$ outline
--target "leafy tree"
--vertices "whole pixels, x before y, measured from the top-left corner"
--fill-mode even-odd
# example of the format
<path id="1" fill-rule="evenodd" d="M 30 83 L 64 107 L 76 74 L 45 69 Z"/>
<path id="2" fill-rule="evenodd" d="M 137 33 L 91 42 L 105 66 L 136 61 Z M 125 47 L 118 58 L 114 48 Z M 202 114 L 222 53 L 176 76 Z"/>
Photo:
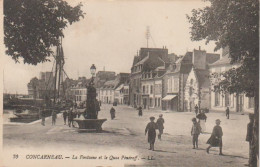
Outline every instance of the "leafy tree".
<path id="1" fill-rule="evenodd" d="M 48 57 L 53 54 L 51 47 L 60 45 L 60 37 L 63 37 L 63 33 L 62 31 L 67 25 L 80 20 L 79 18 L 85 16 L 81 9 L 82 5 L 81 3 L 74 7 L 72 7 L 66 2 L 62 0 L 4 0 L 4 42 L 7 49 L 6 54 L 10 56 L 17 62 L 19 62 L 19 58 L 23 58 L 24 63 L 36 65 L 42 62 L 48 61 Z"/>
<path id="2" fill-rule="evenodd" d="M 216 46 L 215 50 L 228 47 L 229 49 L 229 56 L 232 64 L 236 63 L 241 65 L 239 67 L 230 69 L 230 70 L 221 74 L 223 78 L 216 87 L 218 92 L 220 90 L 232 93 L 244 93 L 250 97 L 254 97 L 255 101 L 254 114 L 255 114 L 254 129 L 254 138 L 251 146 L 253 155 L 250 156 L 250 165 L 252 166 L 256 165 L 256 155 L 258 156 L 258 140 L 259 95 L 259 32 L 258 34 L 259 26 L 259 0 L 205 0 L 210 4 L 202 9 L 193 9 L 191 15 L 187 17 L 192 26 L 191 27 L 191 39 L 195 41 L 205 39 L 207 44 L 210 41 L 215 41 Z"/>

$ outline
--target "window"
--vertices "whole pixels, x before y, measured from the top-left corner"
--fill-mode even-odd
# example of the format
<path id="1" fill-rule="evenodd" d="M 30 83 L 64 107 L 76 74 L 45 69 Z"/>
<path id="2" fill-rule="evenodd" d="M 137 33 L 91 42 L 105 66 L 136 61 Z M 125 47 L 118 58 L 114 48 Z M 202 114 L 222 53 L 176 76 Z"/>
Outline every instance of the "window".
<path id="1" fill-rule="evenodd" d="M 248 108 L 254 108 L 254 98 L 253 97 L 249 97 L 248 100 Z"/>
<path id="2" fill-rule="evenodd" d="M 175 78 L 174 81 L 174 92 L 177 92 L 179 88 L 179 82 L 178 78 Z"/>
<path id="3" fill-rule="evenodd" d="M 229 95 L 230 97 L 229 93 L 226 93 L 225 96 L 225 104 L 226 108 L 228 106 L 230 106 L 230 102 L 229 99 L 230 99 Z"/>
<path id="4" fill-rule="evenodd" d="M 145 86 L 143 86 L 143 93 L 145 93 Z"/>
<path id="5" fill-rule="evenodd" d="M 219 106 L 219 92 L 215 92 L 215 106 Z"/>
<path id="6" fill-rule="evenodd" d="M 160 107 L 161 99 L 162 98 L 158 98 L 158 107 Z"/>
<path id="7" fill-rule="evenodd" d="M 150 94 L 153 94 L 153 86 L 151 84 L 150 89 Z"/>
<path id="8" fill-rule="evenodd" d="M 155 98 L 155 108 L 157 105 L 157 98 Z"/>

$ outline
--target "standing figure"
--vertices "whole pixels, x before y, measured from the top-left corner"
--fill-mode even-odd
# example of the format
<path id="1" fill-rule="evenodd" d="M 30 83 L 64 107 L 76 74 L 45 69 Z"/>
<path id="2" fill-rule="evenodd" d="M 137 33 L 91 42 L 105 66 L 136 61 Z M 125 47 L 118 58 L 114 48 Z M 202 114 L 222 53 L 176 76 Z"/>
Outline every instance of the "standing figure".
<path id="1" fill-rule="evenodd" d="M 40 108 L 39 115 L 39 116 L 41 120 L 41 125 L 44 126 L 45 126 L 45 115 L 44 108 Z"/>
<path id="2" fill-rule="evenodd" d="M 68 124 L 70 128 L 72 123 L 72 127 L 73 125 L 73 120 L 74 114 L 73 116 L 72 108 L 71 108 L 68 113 Z"/>
<path id="3" fill-rule="evenodd" d="M 210 138 L 208 139 L 207 144 L 211 144 L 210 145 L 207 149 L 207 151 L 206 149 L 207 153 L 209 153 L 209 149 L 212 147 L 219 147 L 219 155 L 223 155 L 222 152 L 222 138 L 223 134 L 222 129 L 220 126 L 220 122 L 221 122 L 218 118 L 216 121 L 216 125 L 213 129 L 213 131 Z"/>
<path id="4" fill-rule="evenodd" d="M 159 139 L 161 140 L 161 135 L 163 134 L 164 124 L 163 126 L 164 122 L 164 119 L 162 118 L 163 116 L 164 115 L 160 114 L 158 120 L 157 118 L 157 122 L 156 123 L 159 131 L 158 138 Z"/>
<path id="5" fill-rule="evenodd" d="M 63 113 L 64 125 L 66 125 L 68 114 L 67 110 L 66 109 Z"/>
<path id="6" fill-rule="evenodd" d="M 230 111 L 228 106 L 226 109 L 226 115 L 227 119 L 229 119 L 229 115 Z"/>
<path id="7" fill-rule="evenodd" d="M 138 115 L 141 116 L 142 116 L 143 112 L 142 111 L 142 107 L 140 105 L 138 108 Z"/>
<path id="8" fill-rule="evenodd" d="M 154 123 L 155 117 L 150 117 L 150 121 L 147 125 L 145 131 L 145 136 L 148 131 L 148 142 L 150 145 L 150 149 L 148 150 L 153 150 L 154 152 L 154 145 L 156 137 L 156 132 L 157 126 L 155 122 Z"/>
<path id="9" fill-rule="evenodd" d="M 253 160 L 253 156 L 255 155 L 252 147 L 253 131 L 254 115 L 255 114 L 250 113 L 249 116 L 250 121 L 247 126 L 247 130 L 246 141 L 250 142 L 249 143 L 249 164 L 254 164 L 256 163 L 252 162 Z"/>
<path id="10" fill-rule="evenodd" d="M 204 111 L 203 111 L 197 115 L 196 118 L 200 119 L 199 120 L 199 124 L 201 128 L 201 132 L 205 132 L 206 130 L 206 125 L 205 125 L 207 117 Z"/>
<path id="11" fill-rule="evenodd" d="M 115 117 L 115 109 L 113 107 L 110 109 L 111 119 L 112 121 Z"/>
<path id="12" fill-rule="evenodd" d="M 197 104 L 195 106 L 195 113 L 197 116 L 199 108 Z"/>
<path id="13" fill-rule="evenodd" d="M 57 115 L 55 110 L 53 110 L 52 113 L 52 125 L 55 125 L 56 123 L 56 121 Z"/>
<path id="14" fill-rule="evenodd" d="M 201 126 L 200 128 L 199 122 L 198 124 L 196 118 L 193 118 L 192 120 L 193 124 L 191 129 L 191 133 L 193 145 L 193 149 L 195 149 L 195 145 L 197 149 L 198 147 L 198 138 L 201 131 Z"/>

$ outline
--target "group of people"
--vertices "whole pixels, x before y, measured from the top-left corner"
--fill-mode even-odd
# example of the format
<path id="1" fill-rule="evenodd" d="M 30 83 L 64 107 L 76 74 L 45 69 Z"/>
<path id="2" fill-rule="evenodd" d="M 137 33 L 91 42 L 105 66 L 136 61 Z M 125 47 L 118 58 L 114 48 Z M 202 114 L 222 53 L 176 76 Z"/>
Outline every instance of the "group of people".
<path id="1" fill-rule="evenodd" d="M 150 117 L 150 121 L 147 125 L 145 129 L 145 135 L 146 135 L 148 131 L 148 142 L 150 145 L 149 151 L 150 150 L 154 151 L 154 145 L 156 137 L 156 129 L 158 129 L 159 130 L 158 139 L 161 140 L 161 136 L 163 133 L 164 125 L 164 121 L 162 113 L 161 115 L 160 113 L 159 117 L 156 122 L 154 122 L 155 118 L 154 116 Z"/>
<path id="2" fill-rule="evenodd" d="M 72 107 L 74 108 L 70 108 L 68 112 L 66 109 L 63 113 L 64 125 L 66 125 L 68 121 L 68 126 L 70 127 L 72 127 L 70 126 L 75 127 L 74 122 L 74 118 L 75 118 L 79 117 L 78 118 L 82 115 L 81 114 L 77 109 L 76 107 Z"/>

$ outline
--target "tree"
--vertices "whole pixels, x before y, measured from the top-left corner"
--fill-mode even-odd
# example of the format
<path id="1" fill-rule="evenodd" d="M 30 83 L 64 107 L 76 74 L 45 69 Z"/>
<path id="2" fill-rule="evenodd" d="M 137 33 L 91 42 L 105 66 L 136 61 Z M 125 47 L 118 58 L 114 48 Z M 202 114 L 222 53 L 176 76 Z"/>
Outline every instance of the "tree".
<path id="1" fill-rule="evenodd" d="M 233 68 L 228 71 L 221 74 L 223 78 L 216 87 L 216 91 L 222 90 L 231 93 L 244 93 L 249 97 L 254 97 L 255 101 L 254 114 L 255 114 L 254 129 L 254 134 L 250 152 L 255 155 L 250 155 L 250 166 L 256 166 L 257 159 L 259 147 L 258 144 L 259 140 L 258 136 L 259 112 L 259 39 L 258 41 L 259 35 L 258 31 L 259 29 L 259 4 L 258 0 L 207 0 L 210 5 L 205 7 L 202 9 L 192 10 L 191 16 L 187 16 L 188 20 L 191 24 L 191 39 L 195 41 L 205 39 L 207 44 L 210 41 L 215 41 L 216 46 L 215 50 L 228 47 L 229 49 L 229 56 L 231 60 L 231 64 L 237 63 L 241 65 L 237 68 Z"/>
<path id="2" fill-rule="evenodd" d="M 82 5 L 81 3 L 74 7 L 72 7 L 66 2 L 62 0 L 4 0 L 4 42 L 7 49 L 6 54 L 10 56 L 17 62 L 19 62 L 19 58 L 23 58 L 23 62 L 26 63 L 36 65 L 42 62 L 48 61 L 48 57 L 53 54 L 51 47 L 60 45 L 60 37 L 63 37 L 63 29 L 68 26 L 66 25 L 81 20 L 79 19 L 85 15 L 81 9 Z"/>

